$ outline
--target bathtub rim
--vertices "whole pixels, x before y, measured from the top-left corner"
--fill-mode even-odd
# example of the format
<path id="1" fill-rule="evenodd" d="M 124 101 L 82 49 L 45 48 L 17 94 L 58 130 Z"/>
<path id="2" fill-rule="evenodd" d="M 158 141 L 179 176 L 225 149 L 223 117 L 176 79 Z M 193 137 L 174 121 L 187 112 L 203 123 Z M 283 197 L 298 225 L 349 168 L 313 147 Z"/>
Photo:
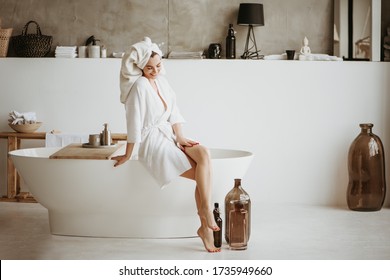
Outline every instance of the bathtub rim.
<path id="1" fill-rule="evenodd" d="M 40 158 L 49 158 L 50 154 L 51 155 L 64 147 L 37 147 L 35 148 L 27 148 L 10 151 L 8 154 L 11 156 L 17 157 Z M 234 149 L 214 148 L 207 148 L 210 152 L 211 158 L 213 160 L 221 160 L 250 157 L 252 157 L 255 155 L 253 153 L 245 150 Z"/>

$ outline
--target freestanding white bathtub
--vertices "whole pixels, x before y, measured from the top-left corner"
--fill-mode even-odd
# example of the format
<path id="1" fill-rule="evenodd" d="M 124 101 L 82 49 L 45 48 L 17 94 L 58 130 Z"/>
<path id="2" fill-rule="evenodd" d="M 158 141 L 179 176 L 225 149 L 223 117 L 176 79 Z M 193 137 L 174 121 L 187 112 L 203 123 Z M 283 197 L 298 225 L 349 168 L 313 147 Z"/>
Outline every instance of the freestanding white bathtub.
<path id="1" fill-rule="evenodd" d="M 179 178 L 161 190 L 141 163 L 136 160 L 131 160 L 118 167 L 113 167 L 114 162 L 110 160 L 49 159 L 49 156 L 61 148 L 34 148 L 11 151 L 10 154 L 16 168 L 32 194 L 38 202 L 48 209 L 51 233 L 61 235 L 105 237 L 162 238 L 187 237 L 195 236 L 200 223 L 197 214 L 194 197 L 195 181 Z M 222 207 L 226 193 L 233 187 L 235 178 L 243 178 L 253 158 L 252 152 L 233 150 L 210 149 L 213 167 L 213 202 L 219 202 Z"/>

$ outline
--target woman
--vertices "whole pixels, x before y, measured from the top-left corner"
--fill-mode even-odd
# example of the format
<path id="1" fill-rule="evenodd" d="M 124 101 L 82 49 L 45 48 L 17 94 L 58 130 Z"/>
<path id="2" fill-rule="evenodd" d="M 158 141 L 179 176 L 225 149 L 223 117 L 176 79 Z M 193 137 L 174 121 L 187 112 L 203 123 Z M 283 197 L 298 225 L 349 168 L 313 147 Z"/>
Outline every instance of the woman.
<path id="1" fill-rule="evenodd" d="M 125 104 L 127 125 L 127 139 L 126 154 L 112 158 L 116 161 L 115 166 L 118 166 L 129 160 L 132 155 L 138 153 L 138 158 L 148 169 L 162 187 L 178 176 L 182 176 L 196 181 L 195 198 L 201 225 L 197 232 L 208 252 L 217 252 L 221 250 L 213 245 L 213 231 L 221 230 L 216 224 L 213 217 L 210 200 L 211 192 L 211 168 L 208 150 L 203 146 L 192 140 L 185 138 L 182 132 L 181 125 L 184 121 L 176 105 L 176 98 L 174 92 L 165 78 L 158 74 L 162 71 L 161 50 L 146 37 L 143 41 L 134 44 L 122 59 L 121 76 L 121 102 Z"/>

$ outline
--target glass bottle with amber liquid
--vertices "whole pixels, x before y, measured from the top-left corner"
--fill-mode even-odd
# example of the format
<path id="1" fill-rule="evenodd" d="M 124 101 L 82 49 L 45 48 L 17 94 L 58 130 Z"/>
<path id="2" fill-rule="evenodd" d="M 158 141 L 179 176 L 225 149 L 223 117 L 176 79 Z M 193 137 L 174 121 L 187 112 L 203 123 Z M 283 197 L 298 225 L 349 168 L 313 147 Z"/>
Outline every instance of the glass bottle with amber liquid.
<path id="1" fill-rule="evenodd" d="M 347 202 L 349 209 L 359 211 L 377 211 L 382 208 L 385 198 L 386 191 L 384 149 L 382 143 L 379 137 L 372 133 L 373 124 L 368 123 L 364 124 L 360 124 L 361 130 L 360 134 L 355 138 L 350 147 L 348 155 L 348 166 L 349 180 L 347 192 Z"/>
<path id="2" fill-rule="evenodd" d="M 244 205 L 248 203 L 248 201 L 243 201 L 237 200 L 239 201 L 232 201 L 229 203 L 233 205 L 233 210 L 229 210 L 229 248 L 233 250 L 243 250 L 247 249 L 249 224 L 248 221 L 248 212 L 245 208 Z"/>
<path id="3" fill-rule="evenodd" d="M 232 190 L 226 195 L 225 200 L 225 239 L 228 244 L 229 242 L 229 233 L 230 229 L 229 227 L 230 221 L 229 214 L 231 210 L 234 210 L 234 205 L 233 201 L 241 201 L 243 204 L 244 209 L 247 211 L 248 215 L 247 223 L 248 225 L 248 230 L 246 231 L 247 237 L 247 241 L 249 241 L 251 226 L 251 202 L 250 198 L 248 194 L 242 187 L 241 183 L 241 179 L 234 179 L 234 186 Z"/>
<path id="4" fill-rule="evenodd" d="M 215 221 L 217 225 L 220 229 L 219 231 L 213 231 L 214 242 L 214 246 L 219 249 L 222 245 L 222 219 L 220 216 L 219 203 L 214 203 L 214 208 L 213 213 Z"/>

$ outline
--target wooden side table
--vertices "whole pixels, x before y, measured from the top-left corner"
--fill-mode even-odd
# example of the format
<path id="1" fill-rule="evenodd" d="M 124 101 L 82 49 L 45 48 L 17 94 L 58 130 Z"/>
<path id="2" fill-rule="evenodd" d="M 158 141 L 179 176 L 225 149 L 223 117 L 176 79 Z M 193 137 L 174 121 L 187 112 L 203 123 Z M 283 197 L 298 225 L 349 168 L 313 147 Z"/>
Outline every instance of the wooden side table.
<path id="1" fill-rule="evenodd" d="M 15 150 L 20 149 L 21 140 L 31 139 L 34 140 L 46 140 L 46 132 L 23 133 L 13 132 L 0 132 L 0 138 L 7 139 L 7 196 L 0 197 L 0 201 L 19 202 L 36 202 L 36 201 L 29 192 L 20 192 L 20 180 L 19 176 L 11 159 L 9 152 Z M 112 139 L 114 142 L 119 141 L 125 141 L 127 138 L 126 134 L 120 133 L 112 133 Z"/>

